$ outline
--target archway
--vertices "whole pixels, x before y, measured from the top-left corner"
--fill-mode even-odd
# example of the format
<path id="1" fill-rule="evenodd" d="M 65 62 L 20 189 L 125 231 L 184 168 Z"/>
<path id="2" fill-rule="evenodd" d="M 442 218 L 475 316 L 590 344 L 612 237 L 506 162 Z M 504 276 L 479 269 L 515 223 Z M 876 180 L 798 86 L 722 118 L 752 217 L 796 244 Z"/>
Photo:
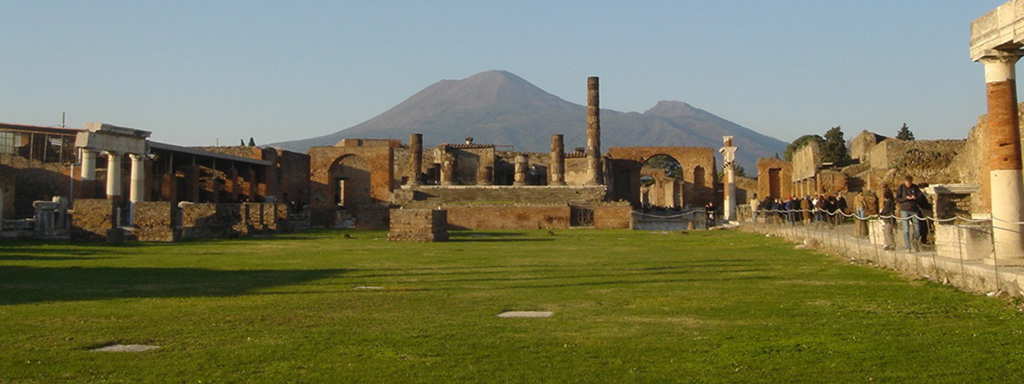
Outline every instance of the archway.
<path id="1" fill-rule="evenodd" d="M 683 195 L 683 169 L 681 165 L 674 157 L 663 154 L 657 154 L 644 160 L 640 169 L 640 201 L 643 208 L 666 209 L 677 209 L 681 207 L 684 200 Z"/>
<path id="2" fill-rule="evenodd" d="M 331 196 L 335 205 L 339 207 L 350 208 L 372 202 L 370 191 L 371 184 L 370 175 L 366 161 L 357 155 L 346 155 L 337 159 L 332 165 L 328 173 L 328 185 Z"/>

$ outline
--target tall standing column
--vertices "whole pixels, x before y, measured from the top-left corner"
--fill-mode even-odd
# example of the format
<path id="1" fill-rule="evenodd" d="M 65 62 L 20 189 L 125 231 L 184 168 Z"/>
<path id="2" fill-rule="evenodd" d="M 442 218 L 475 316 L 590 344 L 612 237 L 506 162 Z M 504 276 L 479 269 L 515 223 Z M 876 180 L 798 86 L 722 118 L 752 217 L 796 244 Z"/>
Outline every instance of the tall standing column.
<path id="1" fill-rule="evenodd" d="M 723 157 L 723 172 L 724 176 L 723 185 L 723 219 L 728 222 L 736 220 L 736 205 L 735 186 L 734 171 L 735 153 L 737 149 L 733 144 L 733 136 L 725 136 L 723 139 L 723 148 L 719 149 Z"/>
<path id="2" fill-rule="evenodd" d="M 422 157 L 423 153 L 422 138 L 423 138 L 422 134 L 416 133 L 411 134 L 409 139 L 412 163 L 411 166 L 411 174 L 409 180 L 409 185 L 420 185 L 420 181 L 422 169 Z"/>
<path id="3" fill-rule="evenodd" d="M 145 201 L 145 179 L 144 164 L 145 156 L 138 154 L 130 154 L 131 164 L 129 198 L 130 203 L 135 203 Z"/>
<path id="4" fill-rule="evenodd" d="M 122 154 L 111 151 L 110 152 L 106 152 L 107 158 L 106 193 L 107 199 L 115 200 L 121 198 L 122 180 Z"/>
<path id="5" fill-rule="evenodd" d="M 551 142 L 551 148 L 549 166 L 549 185 L 566 185 L 565 180 L 564 169 L 565 165 L 564 150 L 564 137 L 560 134 L 552 135 Z"/>
<path id="6" fill-rule="evenodd" d="M 519 154 L 515 157 L 514 172 L 514 185 L 520 186 L 527 184 L 526 180 L 527 176 L 528 159 L 525 154 Z"/>
<path id="7" fill-rule="evenodd" d="M 586 152 L 587 164 L 586 185 L 597 185 L 602 183 L 600 158 L 601 156 L 600 141 L 600 118 L 599 95 L 599 77 L 593 76 L 587 78 L 587 141 Z"/>
<path id="8" fill-rule="evenodd" d="M 993 219 L 993 231 L 996 259 L 1001 264 L 1024 264 L 1024 239 L 1021 225 L 1016 224 L 1024 219 L 1024 206 L 1021 201 L 1024 191 L 1018 111 L 1015 80 L 1015 64 L 1020 56 L 1009 54 L 997 54 L 979 60 L 984 64 L 988 110 L 986 129 L 990 187 L 991 193 L 991 211 Z"/>

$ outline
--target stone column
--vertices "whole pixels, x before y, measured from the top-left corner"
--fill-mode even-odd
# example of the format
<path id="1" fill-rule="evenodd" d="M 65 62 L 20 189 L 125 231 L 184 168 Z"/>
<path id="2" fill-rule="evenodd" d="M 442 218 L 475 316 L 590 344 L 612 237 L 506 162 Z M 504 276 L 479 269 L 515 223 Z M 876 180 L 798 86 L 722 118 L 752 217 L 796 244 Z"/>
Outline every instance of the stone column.
<path id="1" fill-rule="evenodd" d="M 493 166 L 484 166 L 480 168 L 478 173 L 477 182 L 478 185 L 493 185 Z"/>
<path id="2" fill-rule="evenodd" d="M 445 149 L 441 152 L 442 154 L 441 174 L 440 177 L 441 181 L 441 185 L 454 185 L 455 159 L 454 155 L 450 153 Z"/>
<path id="3" fill-rule="evenodd" d="M 601 155 L 600 142 L 600 122 L 599 91 L 599 79 L 595 75 L 587 78 L 587 114 L 586 118 L 587 124 L 587 141 L 586 152 L 587 164 L 586 185 L 597 185 L 601 183 L 601 168 L 600 159 Z"/>
<path id="4" fill-rule="evenodd" d="M 723 219 L 727 221 L 736 221 L 736 205 L 735 186 L 734 171 L 735 153 L 737 149 L 732 142 L 733 136 L 725 136 L 723 139 L 723 148 L 719 149 L 723 157 L 723 172 L 724 176 L 723 185 Z"/>
<path id="5" fill-rule="evenodd" d="M 145 177 L 144 166 L 145 156 L 138 154 L 129 154 L 131 161 L 130 186 L 129 192 L 130 190 L 129 200 L 131 203 L 135 203 L 145 201 Z"/>
<path id="6" fill-rule="evenodd" d="M 549 170 L 549 176 L 548 185 L 566 185 L 565 180 L 564 169 L 565 165 L 564 150 L 564 137 L 560 134 L 552 135 L 551 142 L 550 163 L 548 168 Z"/>
<path id="7" fill-rule="evenodd" d="M 107 158 L 106 193 L 107 199 L 115 200 L 121 198 L 122 180 L 122 169 L 121 165 L 122 161 L 122 154 L 112 151 L 106 152 Z"/>
<path id="8" fill-rule="evenodd" d="M 514 178 L 514 185 L 519 186 L 526 185 L 527 172 L 528 164 L 528 157 L 524 154 L 518 154 L 515 159 Z"/>
<path id="9" fill-rule="evenodd" d="M 80 179 L 83 181 L 91 181 L 95 180 L 96 172 L 96 168 L 97 152 L 89 149 L 82 148 L 81 153 L 82 157 L 81 162 L 81 168 Z"/>
<path id="10" fill-rule="evenodd" d="M 987 142 L 989 176 L 991 191 L 991 211 L 994 222 L 993 230 L 995 259 L 1001 264 L 1024 265 L 1024 239 L 1021 225 L 1015 223 L 1024 220 L 1024 206 L 1022 206 L 1022 195 L 1024 191 L 1022 176 L 1021 142 L 1015 80 L 1015 64 L 1020 56 L 1012 54 L 997 54 L 980 59 L 984 65 L 988 111 L 985 135 Z"/>
<path id="11" fill-rule="evenodd" d="M 422 169 L 422 157 L 423 153 L 422 138 L 423 138 L 422 134 L 416 133 L 410 135 L 409 139 L 411 155 L 411 174 L 409 180 L 409 185 L 420 185 L 420 180 Z"/>

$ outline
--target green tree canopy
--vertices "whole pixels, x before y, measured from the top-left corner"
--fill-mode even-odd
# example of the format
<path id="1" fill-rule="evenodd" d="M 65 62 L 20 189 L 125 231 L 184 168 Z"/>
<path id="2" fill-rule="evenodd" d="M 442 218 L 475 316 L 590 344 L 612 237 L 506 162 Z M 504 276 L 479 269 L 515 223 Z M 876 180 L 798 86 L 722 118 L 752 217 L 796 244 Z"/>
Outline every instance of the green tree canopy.
<path id="1" fill-rule="evenodd" d="M 824 136 L 825 142 L 822 151 L 822 162 L 833 163 L 837 165 L 845 165 L 849 163 L 851 159 L 848 151 L 842 130 L 839 125 L 828 130 Z"/>
<path id="2" fill-rule="evenodd" d="M 916 139 L 913 133 L 909 128 L 909 126 L 905 123 L 903 123 L 896 136 L 897 139 L 908 141 L 912 141 Z"/>

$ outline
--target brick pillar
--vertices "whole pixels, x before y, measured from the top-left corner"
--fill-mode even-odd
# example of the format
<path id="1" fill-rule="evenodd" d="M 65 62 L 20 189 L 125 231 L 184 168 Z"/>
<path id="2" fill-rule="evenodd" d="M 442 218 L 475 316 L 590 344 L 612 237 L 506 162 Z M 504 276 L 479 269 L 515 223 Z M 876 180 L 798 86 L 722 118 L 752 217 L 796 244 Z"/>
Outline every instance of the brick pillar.
<path id="1" fill-rule="evenodd" d="M 479 169 L 477 180 L 477 184 L 482 185 L 493 185 L 493 166 L 484 166 Z"/>
<path id="2" fill-rule="evenodd" d="M 601 184 L 602 180 L 600 159 L 601 155 L 600 142 L 600 118 L 599 95 L 599 80 L 597 76 L 592 76 L 587 79 L 587 114 L 586 118 L 587 126 L 587 141 L 586 152 L 587 164 L 586 185 L 596 185 Z"/>
<path id="3" fill-rule="evenodd" d="M 1024 181 L 1022 177 L 1021 149 L 1018 111 L 1015 78 L 1015 64 L 1020 56 L 1012 54 L 996 54 L 981 59 L 985 73 L 988 112 L 985 133 L 987 143 L 989 174 L 991 193 L 995 258 L 1001 264 L 1024 265 L 1024 238 L 1021 225 L 1015 223 L 1024 220 L 1024 206 L 1021 201 L 1024 190 Z"/>
<path id="4" fill-rule="evenodd" d="M 199 202 L 199 180 L 200 168 L 193 161 L 193 165 L 189 168 L 188 173 L 187 181 L 189 194 L 188 199 L 192 202 Z"/>
<path id="5" fill-rule="evenodd" d="M 549 170 L 549 176 L 548 185 L 565 185 L 565 178 L 564 169 L 565 165 L 564 150 L 564 137 L 560 134 L 552 135 L 551 142 L 551 146 Z"/>
<path id="6" fill-rule="evenodd" d="M 420 185 L 420 182 L 422 170 L 422 160 L 423 150 L 422 141 L 423 137 L 422 134 L 416 133 L 410 135 L 409 141 L 411 160 L 411 167 L 408 185 Z"/>

